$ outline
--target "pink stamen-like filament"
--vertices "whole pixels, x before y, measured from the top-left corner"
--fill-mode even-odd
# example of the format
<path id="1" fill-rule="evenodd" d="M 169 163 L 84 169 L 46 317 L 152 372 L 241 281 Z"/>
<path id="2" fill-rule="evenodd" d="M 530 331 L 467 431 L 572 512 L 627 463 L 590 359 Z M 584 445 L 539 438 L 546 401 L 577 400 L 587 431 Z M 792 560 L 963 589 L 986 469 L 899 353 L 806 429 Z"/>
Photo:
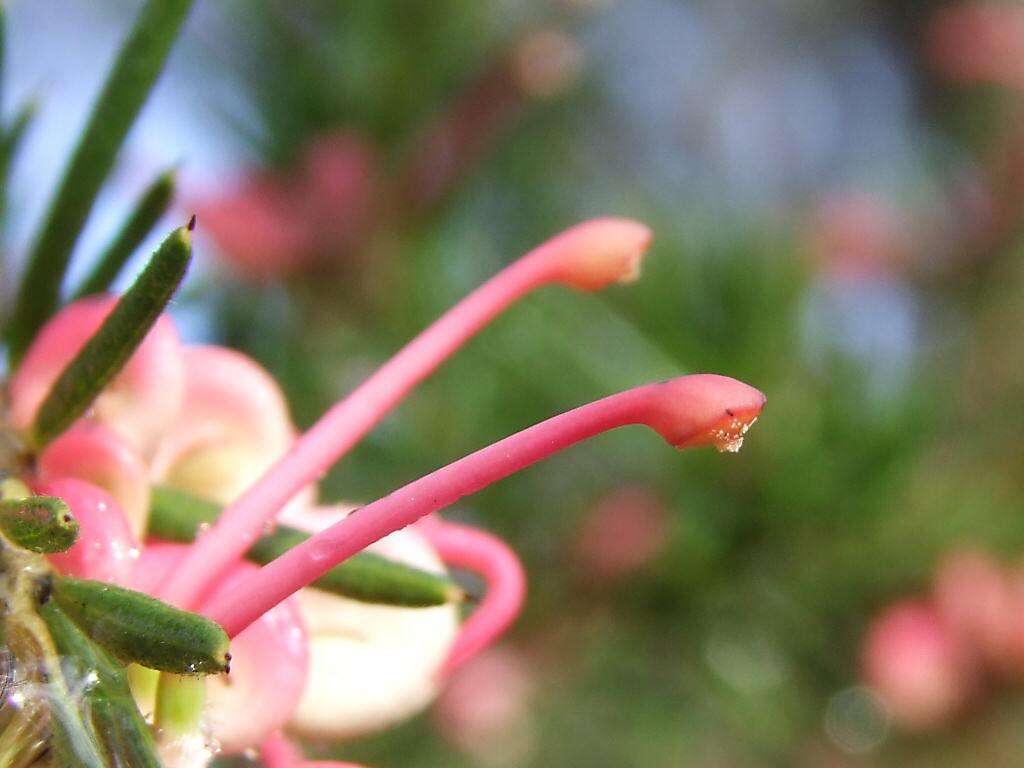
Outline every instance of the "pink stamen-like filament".
<path id="1" fill-rule="evenodd" d="M 203 613 L 223 626 L 232 637 L 267 610 L 378 539 L 569 446 L 606 431 L 632 424 L 643 424 L 660 433 L 673 446 L 714 445 L 732 450 L 750 423 L 757 418 L 765 402 L 763 394 L 745 384 L 723 376 L 705 374 L 684 377 L 632 389 L 569 411 L 475 452 L 351 513 L 348 517 L 311 538 L 253 574 L 231 592 L 205 606 Z"/>
<path id="2" fill-rule="evenodd" d="M 450 650 L 442 671 L 447 674 L 471 659 L 498 639 L 508 628 L 519 613 L 526 595 L 526 578 L 521 562 L 513 550 L 499 538 L 487 532 L 470 526 L 425 518 L 422 522 L 430 521 L 430 525 L 423 525 L 420 530 L 434 547 L 446 565 L 467 570 L 481 575 L 486 583 L 486 592 L 480 604 L 462 626 Z"/>
<path id="3" fill-rule="evenodd" d="M 558 281 L 584 290 L 594 290 L 615 281 L 634 279 L 640 258 L 650 242 L 650 231 L 639 223 L 622 219 L 598 219 L 573 227 L 531 251 L 466 297 L 394 356 L 348 396 L 331 408 L 289 451 L 223 513 L 217 524 L 194 544 L 188 559 L 164 587 L 162 598 L 184 608 L 194 607 L 200 593 L 229 565 L 245 553 L 281 508 L 302 488 L 314 482 L 379 422 L 411 389 L 508 306 L 537 287 Z"/>

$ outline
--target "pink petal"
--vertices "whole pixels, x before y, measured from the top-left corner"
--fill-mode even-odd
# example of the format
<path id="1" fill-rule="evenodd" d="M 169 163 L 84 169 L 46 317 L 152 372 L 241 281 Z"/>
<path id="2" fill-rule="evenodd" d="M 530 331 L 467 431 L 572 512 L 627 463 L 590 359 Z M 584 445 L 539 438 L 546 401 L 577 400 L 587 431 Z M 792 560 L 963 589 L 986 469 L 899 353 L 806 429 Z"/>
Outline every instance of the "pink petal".
<path id="1" fill-rule="evenodd" d="M 92 417 L 110 427 L 144 454 L 159 434 L 179 415 L 184 385 L 184 371 L 179 338 L 171 320 L 162 315 L 119 374 L 97 399 L 92 410 Z M 66 366 L 99 327 L 116 302 L 114 296 L 96 296 L 85 298 L 68 305 L 46 324 L 34 341 L 10 382 L 10 404 L 12 424 L 21 429 L 27 428 L 52 385 Z"/>
<path id="2" fill-rule="evenodd" d="M 230 502 L 290 447 L 295 435 L 283 394 L 271 376 L 253 360 L 233 350 L 213 345 L 188 347 L 184 351 L 186 407 L 177 422 L 166 431 L 157 449 L 152 466 L 154 476 L 173 486 L 224 503 Z"/>
<path id="3" fill-rule="evenodd" d="M 49 445 L 40 456 L 37 471 L 41 481 L 72 478 L 86 481 L 104 490 L 116 499 L 128 521 L 130 529 L 136 538 L 141 538 L 144 534 L 149 511 L 150 491 L 148 472 L 139 454 L 112 431 L 100 424 L 82 421 Z"/>

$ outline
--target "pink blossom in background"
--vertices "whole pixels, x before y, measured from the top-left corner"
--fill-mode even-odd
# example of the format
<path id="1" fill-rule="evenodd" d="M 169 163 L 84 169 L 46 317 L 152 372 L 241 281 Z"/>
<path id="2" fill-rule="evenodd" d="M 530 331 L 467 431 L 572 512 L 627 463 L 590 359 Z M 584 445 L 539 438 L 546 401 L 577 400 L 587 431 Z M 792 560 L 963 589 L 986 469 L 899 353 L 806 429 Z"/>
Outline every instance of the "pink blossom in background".
<path id="1" fill-rule="evenodd" d="M 1013 3 L 985 2 L 972 2 L 958 4 L 939 10 L 932 19 L 925 33 L 927 55 L 937 73 L 953 82 L 963 84 L 993 83 L 1019 89 L 1024 87 L 1024 7 Z"/>
<path id="2" fill-rule="evenodd" d="M 197 214 L 230 264 L 242 276 L 264 281 L 335 262 L 350 255 L 371 233 L 377 216 L 383 205 L 376 152 L 368 140 L 353 132 L 340 131 L 315 138 L 304 151 L 296 166 L 289 172 L 255 171 L 244 177 L 222 195 L 196 202 Z"/>
<path id="3" fill-rule="evenodd" d="M 1005 674 L 1020 663 L 1013 658 L 1014 614 L 1024 610 L 1024 602 L 1017 599 L 1008 574 L 989 554 L 974 550 L 961 550 L 951 554 L 942 562 L 934 577 L 933 598 L 938 613 L 949 630 L 963 646 L 979 656 L 982 660 Z"/>
<path id="4" fill-rule="evenodd" d="M 668 514 L 660 500 L 648 489 L 637 487 L 616 490 L 601 498 L 580 523 L 572 548 L 577 571 L 584 577 L 601 582 L 615 581 L 642 568 L 659 555 L 664 549 L 668 532 Z"/>
<path id="5" fill-rule="evenodd" d="M 520 766 L 530 758 L 536 741 L 536 724 L 530 708 L 531 695 L 536 685 L 536 676 L 529 660 L 522 654 L 508 647 L 500 646 L 487 650 L 466 663 L 453 673 L 435 705 L 431 720 L 443 737 L 459 749 L 471 755 L 481 766 Z"/>
<path id="6" fill-rule="evenodd" d="M 906 730 L 921 731 L 945 725 L 964 710 L 977 691 L 979 679 L 967 650 L 933 607 L 920 600 L 904 600 L 887 609 L 871 623 L 863 646 L 862 657 L 864 678 L 882 700 L 894 720 Z"/>
<path id="7" fill-rule="evenodd" d="M 913 222 L 906 212 L 882 197 L 863 191 L 853 191 L 833 195 L 825 199 L 815 211 L 807 231 L 807 246 L 812 260 L 825 275 L 844 280 L 873 280 L 897 275 L 905 268 L 909 254 Z"/>

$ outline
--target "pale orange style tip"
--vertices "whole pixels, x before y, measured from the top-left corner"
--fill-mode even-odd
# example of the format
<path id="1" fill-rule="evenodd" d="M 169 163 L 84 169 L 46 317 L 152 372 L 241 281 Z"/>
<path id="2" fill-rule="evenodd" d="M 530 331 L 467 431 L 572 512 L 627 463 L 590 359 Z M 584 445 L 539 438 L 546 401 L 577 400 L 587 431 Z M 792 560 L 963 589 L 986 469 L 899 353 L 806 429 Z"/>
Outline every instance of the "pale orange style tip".
<path id="1" fill-rule="evenodd" d="M 737 452 L 741 448 L 745 434 L 758 418 L 766 402 L 766 396 L 757 389 L 730 377 L 712 374 L 697 374 L 670 380 L 654 385 L 662 390 L 655 413 L 649 425 L 659 432 L 670 444 L 679 449 L 709 445 L 723 452 Z"/>
<path id="2" fill-rule="evenodd" d="M 614 283 L 628 283 L 637 280 L 640 275 L 642 260 L 650 245 L 654 234 L 648 226 L 634 220 L 622 218 L 601 218 L 588 221 L 570 228 L 546 243 L 540 250 L 548 253 L 555 266 L 555 279 L 580 290 L 595 291 Z"/>

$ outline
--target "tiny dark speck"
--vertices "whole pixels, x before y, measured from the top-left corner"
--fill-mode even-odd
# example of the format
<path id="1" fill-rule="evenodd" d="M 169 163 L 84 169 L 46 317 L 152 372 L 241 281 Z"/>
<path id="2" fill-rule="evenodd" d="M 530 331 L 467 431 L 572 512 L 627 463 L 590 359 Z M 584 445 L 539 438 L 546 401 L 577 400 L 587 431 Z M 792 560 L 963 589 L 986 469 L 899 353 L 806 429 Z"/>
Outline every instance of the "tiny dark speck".
<path id="1" fill-rule="evenodd" d="M 733 417 L 735 416 L 734 412 L 730 409 L 729 410 L 727 407 L 726 412 L 729 417 Z"/>

